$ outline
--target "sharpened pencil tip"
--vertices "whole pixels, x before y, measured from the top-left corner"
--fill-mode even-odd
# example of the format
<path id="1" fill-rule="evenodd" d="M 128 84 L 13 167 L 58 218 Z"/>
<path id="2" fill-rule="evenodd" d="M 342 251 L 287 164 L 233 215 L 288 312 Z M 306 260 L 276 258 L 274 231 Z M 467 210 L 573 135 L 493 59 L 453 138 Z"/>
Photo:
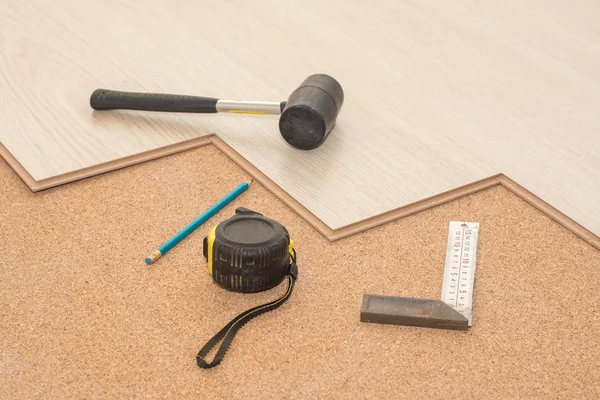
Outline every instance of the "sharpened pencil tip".
<path id="1" fill-rule="evenodd" d="M 246 183 L 250 186 L 254 181 L 255 180 L 251 179 L 245 182 Z"/>

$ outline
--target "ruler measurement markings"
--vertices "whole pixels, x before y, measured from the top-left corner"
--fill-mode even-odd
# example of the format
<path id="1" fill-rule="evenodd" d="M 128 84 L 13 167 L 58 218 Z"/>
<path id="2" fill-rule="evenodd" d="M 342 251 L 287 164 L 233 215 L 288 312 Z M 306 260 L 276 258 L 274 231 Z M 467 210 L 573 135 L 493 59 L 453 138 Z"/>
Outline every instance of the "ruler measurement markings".
<path id="1" fill-rule="evenodd" d="M 449 226 L 448 245 L 446 257 L 446 264 L 444 270 L 444 279 L 442 291 L 442 300 L 447 304 L 468 318 L 470 327 L 472 316 L 472 305 L 477 244 L 479 223 L 460 222 L 452 221 Z"/>
<path id="2" fill-rule="evenodd" d="M 463 224 L 462 229 L 463 242 L 463 246 L 461 246 L 461 287 L 466 287 L 468 280 L 468 259 L 466 255 L 464 255 L 465 247 L 470 245 L 466 236 L 466 224 Z M 466 288 L 464 289 L 459 289 L 459 303 L 457 304 L 459 311 L 464 312 L 467 305 L 465 298 L 467 292 Z M 461 302 L 460 300 L 465 300 Z"/>
<path id="3" fill-rule="evenodd" d="M 462 271 L 463 250 L 464 248 L 464 227 L 461 227 L 460 236 L 461 236 L 460 247 L 460 255 L 459 260 L 460 260 L 458 268 L 458 274 L 459 283 L 461 282 L 463 278 L 461 273 Z M 457 297 L 456 303 L 456 307 L 458 311 L 462 312 L 462 310 L 459 298 L 460 298 L 459 291 L 457 287 L 456 289 L 456 299 Z"/>

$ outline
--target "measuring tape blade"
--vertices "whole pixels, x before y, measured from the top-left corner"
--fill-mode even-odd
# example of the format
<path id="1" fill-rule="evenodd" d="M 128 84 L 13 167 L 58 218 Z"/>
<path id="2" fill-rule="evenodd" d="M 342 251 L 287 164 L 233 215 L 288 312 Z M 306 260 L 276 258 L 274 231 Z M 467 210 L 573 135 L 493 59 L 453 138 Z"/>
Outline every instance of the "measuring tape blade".
<path id="1" fill-rule="evenodd" d="M 473 222 L 451 221 L 449 225 L 448 240 L 443 280 L 441 300 L 465 316 L 468 320 L 468 325 L 471 326 L 472 322 L 472 314 L 473 294 L 476 264 L 477 246 L 479 227 L 479 223 Z"/>

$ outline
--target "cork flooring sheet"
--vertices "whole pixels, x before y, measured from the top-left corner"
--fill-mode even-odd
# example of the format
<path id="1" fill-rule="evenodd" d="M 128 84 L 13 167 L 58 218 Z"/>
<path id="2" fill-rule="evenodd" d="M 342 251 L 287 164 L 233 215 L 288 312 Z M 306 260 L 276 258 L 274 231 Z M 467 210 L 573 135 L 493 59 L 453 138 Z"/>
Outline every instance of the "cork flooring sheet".
<path id="1" fill-rule="evenodd" d="M 131 163 L 132 156 L 157 150 L 174 151 L 173 144 L 188 148 L 188 141 L 214 132 L 331 229 L 338 229 L 495 175 L 502 173 L 594 233 L 600 235 L 600 112 L 599 1 L 536 0 L 427 2 L 409 1 L 230 1 L 210 2 L 149 0 L 142 6 L 130 0 L 84 1 L 0 1 L 0 141 L 34 180 L 81 177 L 81 170 L 98 173 Z M 299 153 L 285 144 L 277 131 L 277 118 L 233 115 L 164 115 L 127 112 L 93 113 L 87 104 L 91 91 L 99 87 L 127 90 L 184 93 L 238 99 L 283 100 L 307 75 L 317 72 L 329 73 L 340 81 L 347 97 L 334 132 L 321 149 Z"/>
<path id="2" fill-rule="evenodd" d="M 6 164 L 0 161 L 0 399 L 46 398 L 284 398 L 600 398 L 600 252 L 499 185 L 492 188 L 333 243 L 327 240 L 258 183 L 150 268 L 142 260 L 156 246 L 249 176 L 212 145 L 105 175 L 37 193 L 30 192 Z M 208 372 L 195 366 L 195 354 L 204 343 L 238 312 L 277 296 L 284 288 L 247 296 L 224 291 L 210 281 L 201 252 L 201 242 L 211 225 L 229 217 L 238 205 L 255 209 L 283 223 L 296 241 L 301 276 L 291 299 L 277 311 L 258 317 L 241 330 L 221 367 Z M 359 312 L 363 293 L 437 298 L 440 294 L 448 220 L 464 219 L 481 222 L 474 309 L 474 325 L 468 333 L 359 323 Z M 206 165 L 220 165 L 220 174 L 214 174 Z"/>

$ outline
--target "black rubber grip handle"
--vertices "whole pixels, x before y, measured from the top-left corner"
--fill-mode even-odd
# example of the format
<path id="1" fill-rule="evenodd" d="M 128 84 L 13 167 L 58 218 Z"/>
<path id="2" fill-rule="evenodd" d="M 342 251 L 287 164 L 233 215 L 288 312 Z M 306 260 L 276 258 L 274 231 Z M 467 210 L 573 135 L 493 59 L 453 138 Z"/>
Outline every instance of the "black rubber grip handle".
<path id="1" fill-rule="evenodd" d="M 97 89 L 92 94 L 90 100 L 91 107 L 96 110 L 126 109 L 133 110 L 168 112 L 205 113 L 217 113 L 216 106 L 218 99 L 214 98 L 180 95 L 152 93 L 123 92 L 104 89 Z"/>

